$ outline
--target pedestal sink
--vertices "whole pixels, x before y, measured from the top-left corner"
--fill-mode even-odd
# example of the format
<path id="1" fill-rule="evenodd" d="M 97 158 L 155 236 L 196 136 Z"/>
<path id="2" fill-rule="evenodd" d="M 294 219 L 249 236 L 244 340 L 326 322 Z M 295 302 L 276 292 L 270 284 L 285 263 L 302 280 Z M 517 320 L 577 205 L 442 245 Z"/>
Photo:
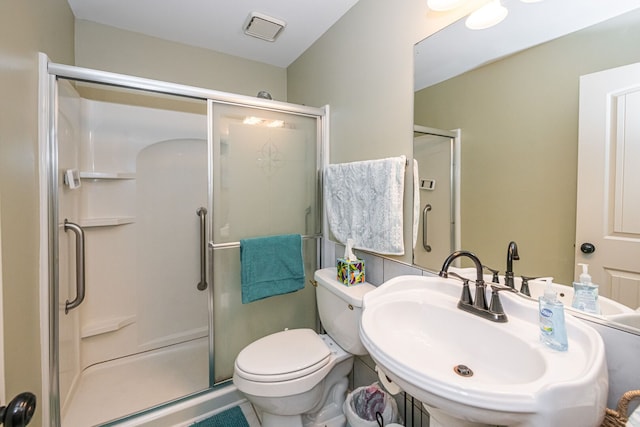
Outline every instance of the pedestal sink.
<path id="1" fill-rule="evenodd" d="M 385 283 L 364 297 L 360 334 L 362 341 L 379 368 L 402 389 L 423 402 L 432 416 L 432 425 L 453 426 L 481 426 L 485 425 L 547 427 L 598 427 L 604 417 L 608 386 L 608 382 L 603 340 L 596 331 L 568 314 L 566 319 L 569 342 L 569 351 L 559 352 L 546 347 L 539 342 L 538 311 L 537 303 L 510 295 L 500 295 L 508 319 L 507 323 L 495 323 L 456 308 L 462 287 L 460 281 L 438 277 L 400 276 Z"/>

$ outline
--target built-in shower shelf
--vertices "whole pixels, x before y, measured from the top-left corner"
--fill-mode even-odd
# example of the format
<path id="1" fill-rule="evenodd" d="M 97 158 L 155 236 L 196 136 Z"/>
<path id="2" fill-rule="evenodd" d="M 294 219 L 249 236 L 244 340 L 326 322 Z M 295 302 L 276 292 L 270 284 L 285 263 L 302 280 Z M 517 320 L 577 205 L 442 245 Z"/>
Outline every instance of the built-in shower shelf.
<path id="1" fill-rule="evenodd" d="M 95 322 L 86 326 L 81 329 L 81 338 L 86 338 L 119 330 L 135 322 L 137 317 L 134 314 L 129 316 L 126 316 L 108 319 L 99 322 Z"/>
<path id="2" fill-rule="evenodd" d="M 86 218 L 80 220 L 80 226 L 88 228 L 95 227 L 103 227 L 116 226 L 134 223 L 136 218 L 127 216 L 125 217 L 118 217 L 96 218 Z"/>
<path id="3" fill-rule="evenodd" d="M 127 180 L 136 178 L 136 174 L 128 172 L 101 172 L 85 171 L 80 173 L 80 178 L 89 179 L 112 180 Z"/>

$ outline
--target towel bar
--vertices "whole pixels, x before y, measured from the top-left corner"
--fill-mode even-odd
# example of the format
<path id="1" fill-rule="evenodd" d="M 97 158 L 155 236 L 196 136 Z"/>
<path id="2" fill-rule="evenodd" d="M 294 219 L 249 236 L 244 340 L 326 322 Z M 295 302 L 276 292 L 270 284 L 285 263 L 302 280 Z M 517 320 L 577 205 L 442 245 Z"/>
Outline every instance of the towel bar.
<path id="1" fill-rule="evenodd" d="M 240 247 L 240 243 L 241 242 L 237 241 L 235 242 L 231 242 L 219 243 L 209 242 L 208 246 L 209 246 L 210 249 L 215 249 L 213 250 L 221 249 L 238 248 Z M 321 238 L 323 236 L 320 234 L 316 234 L 314 235 L 302 235 L 302 239 L 304 240 Z"/>

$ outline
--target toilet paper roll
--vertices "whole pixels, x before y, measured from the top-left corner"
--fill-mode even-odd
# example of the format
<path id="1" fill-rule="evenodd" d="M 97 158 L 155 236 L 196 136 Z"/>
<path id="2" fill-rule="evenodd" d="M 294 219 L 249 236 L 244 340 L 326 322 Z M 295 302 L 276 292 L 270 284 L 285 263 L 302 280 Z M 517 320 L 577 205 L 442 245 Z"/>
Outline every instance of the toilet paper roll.
<path id="1" fill-rule="evenodd" d="M 389 394 L 395 395 L 402 391 L 399 386 L 392 382 L 380 368 L 376 365 L 375 369 L 378 374 L 379 381 Z"/>

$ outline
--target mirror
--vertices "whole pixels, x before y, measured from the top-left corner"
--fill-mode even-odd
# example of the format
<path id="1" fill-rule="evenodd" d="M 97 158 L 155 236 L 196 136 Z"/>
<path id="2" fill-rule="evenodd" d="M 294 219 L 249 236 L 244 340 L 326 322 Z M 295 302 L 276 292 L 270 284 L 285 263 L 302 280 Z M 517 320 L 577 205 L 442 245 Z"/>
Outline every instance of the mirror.
<path id="1" fill-rule="evenodd" d="M 556 283 L 571 284 L 574 279 L 577 167 L 579 76 L 640 61 L 640 13 L 637 2 L 595 2 L 593 8 L 604 7 L 596 24 L 574 23 L 574 19 L 582 18 L 592 6 L 573 7 L 573 15 L 535 12 L 544 4 L 573 3 L 569 0 L 561 2 L 524 3 L 511 1 L 507 19 L 491 29 L 473 32 L 464 28 L 464 19 L 418 43 L 415 48 L 417 86 L 414 103 L 414 124 L 441 129 L 460 129 L 462 133 L 460 208 L 460 248 L 475 252 L 485 265 L 505 273 L 508 242 L 517 241 L 520 259 L 513 263 L 515 276 L 552 276 Z M 541 35 L 561 21 L 575 24 L 567 30 L 556 29 L 541 39 L 533 39 L 530 34 Z M 527 18 L 524 24 L 518 21 L 518 12 L 524 12 Z M 416 263 L 425 268 L 434 268 L 420 263 L 420 256 L 413 255 Z M 613 10 L 616 6 L 625 7 L 629 10 Z M 419 242 L 414 251 L 422 251 Z M 467 61 L 472 53 L 476 56 Z"/>

